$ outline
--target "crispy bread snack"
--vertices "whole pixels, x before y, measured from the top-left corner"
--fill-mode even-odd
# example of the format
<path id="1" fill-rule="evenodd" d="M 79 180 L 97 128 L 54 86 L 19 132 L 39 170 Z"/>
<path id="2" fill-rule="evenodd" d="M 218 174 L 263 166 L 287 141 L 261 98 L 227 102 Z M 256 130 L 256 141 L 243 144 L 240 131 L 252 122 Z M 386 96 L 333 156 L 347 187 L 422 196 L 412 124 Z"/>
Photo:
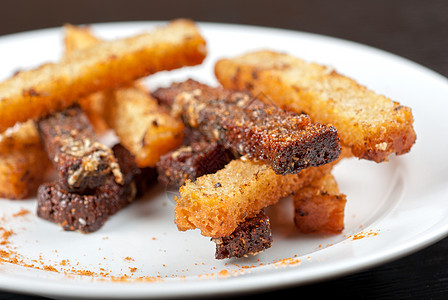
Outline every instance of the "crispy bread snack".
<path id="1" fill-rule="evenodd" d="M 164 109 L 160 107 L 155 99 L 153 99 L 147 91 L 141 88 L 134 86 L 135 87 L 123 88 L 110 92 L 114 94 L 110 98 L 104 115 L 108 125 L 112 128 L 120 139 L 121 143 L 133 154 L 139 167 L 155 167 L 161 156 L 170 151 L 179 147 L 182 143 L 184 135 L 184 126 L 181 120 L 173 117 Z"/>
<path id="2" fill-rule="evenodd" d="M 234 232 L 230 235 L 222 238 L 212 239 L 216 244 L 215 259 L 223 259 L 235 257 L 244 257 L 250 255 L 255 255 L 272 246 L 272 238 L 271 234 L 270 221 L 267 215 L 266 215 L 262 209 L 255 217 L 249 218 L 239 225 Z"/>
<path id="3" fill-rule="evenodd" d="M 35 193 L 39 184 L 44 180 L 46 171 L 52 166 L 44 149 L 33 121 L 29 121 L 19 125 L 15 128 L 12 128 L 11 132 L 6 132 L 0 135 L 0 198 L 19 199 L 23 199 L 28 197 Z"/>
<path id="4" fill-rule="evenodd" d="M 117 184 L 113 179 L 109 178 L 100 186 L 96 188 L 88 195 L 68 192 L 59 182 L 47 183 L 40 186 L 38 190 L 38 196 L 37 215 L 41 218 L 60 225 L 64 230 L 69 231 L 77 230 L 84 233 L 94 232 L 102 227 L 109 217 L 116 213 L 134 201 L 137 192 L 134 178 L 140 171 L 137 167 L 132 155 L 119 144 L 113 147 L 114 153 L 123 172 L 123 185 Z"/>
<path id="5" fill-rule="evenodd" d="M 247 218 L 254 217 L 262 209 L 277 202 L 280 198 L 288 196 L 302 187 L 308 185 L 317 178 L 330 171 L 336 162 L 317 167 L 312 167 L 302 170 L 299 174 L 277 175 L 268 164 L 251 162 L 244 157 L 232 161 L 223 168 L 215 173 L 198 177 L 195 182 L 187 181 L 180 189 L 180 197 L 176 198 L 175 221 L 179 230 L 184 231 L 190 229 L 200 228 L 202 235 L 214 238 L 229 236 L 236 228 L 242 222 Z"/>
<path id="6" fill-rule="evenodd" d="M 158 181 L 165 186 L 178 188 L 184 184 L 187 179 L 194 181 L 198 177 L 207 174 L 213 173 L 224 167 L 228 163 L 235 157 L 232 152 L 216 142 L 200 141 L 202 142 L 195 142 L 189 145 L 183 146 L 162 156 L 160 160 L 157 164 L 158 177 Z"/>
<path id="7" fill-rule="evenodd" d="M 62 188 L 69 192 L 85 193 L 102 185 L 110 176 L 119 184 L 123 184 L 123 176 L 112 150 L 108 147 L 98 142 L 91 126 L 86 116 L 79 106 L 75 105 L 60 112 L 55 112 L 38 121 L 38 130 L 48 155 L 56 170 L 59 178 L 59 182 Z"/>
<path id="8" fill-rule="evenodd" d="M 416 140 L 416 135 L 413 129 L 413 118 L 411 109 L 374 92 L 329 68 L 317 64 L 309 63 L 289 55 L 267 51 L 249 53 L 232 59 L 222 59 L 215 64 L 215 73 L 220 83 L 226 88 L 243 91 L 247 89 L 254 97 L 264 94 L 283 108 L 300 113 L 305 112 L 316 122 L 334 125 L 338 131 L 342 144 L 351 148 L 354 155 L 360 158 L 381 162 L 387 160 L 388 155 L 392 153 L 399 155 L 408 152 Z"/>
<path id="9" fill-rule="evenodd" d="M 173 84 L 173 90 L 186 90 L 176 96 L 172 108 L 172 114 L 181 116 L 186 125 L 196 128 L 210 140 L 214 140 L 237 153 L 248 156 L 248 158 L 265 161 L 278 175 L 295 174 L 308 167 L 313 167 L 325 164 L 337 159 L 341 151 L 338 134 L 334 127 L 312 122 L 308 116 L 291 112 L 286 112 L 274 106 L 265 103 L 244 93 L 234 92 L 218 87 L 211 87 L 189 79 L 182 84 Z"/>
<path id="10" fill-rule="evenodd" d="M 182 142 L 184 126 L 181 121 L 171 117 L 169 113 L 158 106 L 157 103 L 139 83 L 133 83 L 132 86 L 117 89 L 106 92 L 98 92 L 81 100 L 80 104 L 98 132 L 103 128 L 111 127 L 120 139 L 121 143 L 134 155 L 139 167 L 154 167 L 161 155 L 179 146 Z M 91 32 L 88 28 L 65 25 L 66 37 L 65 41 L 68 52 L 78 48 L 82 49 L 90 47 L 100 42 Z"/>
<path id="11" fill-rule="evenodd" d="M 21 72 L 0 84 L 0 133 L 16 123 L 30 119 L 36 119 L 52 112 L 69 106 L 79 99 L 92 93 L 132 83 L 136 79 L 159 71 L 194 65 L 201 63 L 206 55 L 205 41 L 199 33 L 195 24 L 187 20 L 176 20 L 163 27 L 158 28 L 150 33 L 145 33 L 129 38 L 96 44 L 92 47 L 74 52 L 63 58 L 57 63 L 47 64 L 33 70 Z"/>
<path id="12" fill-rule="evenodd" d="M 38 187 L 38 200 L 37 215 L 41 218 L 57 224 L 67 231 L 79 231 L 84 233 L 88 233 L 96 231 L 102 227 L 109 217 L 117 212 L 126 206 L 134 200 L 135 192 L 135 183 L 123 186 L 118 185 L 114 182 L 110 181 L 96 189 L 94 193 L 87 195 L 67 192 L 58 182 L 46 183 Z"/>
<path id="13" fill-rule="evenodd" d="M 167 107 L 171 109 L 174 103 L 176 96 L 184 92 L 192 92 L 197 89 L 202 89 L 207 90 L 208 86 L 192 79 L 187 79 L 186 81 L 180 82 L 174 82 L 168 87 L 163 87 L 159 88 L 150 94 L 157 100 L 160 105 Z M 192 129 L 197 131 L 197 129 Z"/>
<path id="14" fill-rule="evenodd" d="M 106 94 L 102 92 L 98 92 L 82 98 L 78 101 L 81 107 L 86 114 L 96 133 L 100 134 L 105 132 L 108 128 L 108 127 L 103 117 L 103 110 L 107 100 L 106 98 Z M 77 50 L 88 48 L 102 41 L 94 36 L 91 31 L 90 27 L 83 27 L 67 24 L 63 26 L 65 38 L 64 37 L 65 51 L 65 55 L 69 55 Z"/>
<path id="15" fill-rule="evenodd" d="M 301 233 L 340 233 L 344 228 L 344 213 L 346 201 L 346 196 L 340 192 L 336 181 L 334 177 L 330 172 L 311 182 L 311 184 L 300 189 L 292 195 L 294 206 L 294 223 Z"/>
<path id="16" fill-rule="evenodd" d="M 86 49 L 91 47 L 96 44 L 102 41 L 93 34 L 89 26 L 76 26 L 69 24 L 65 24 L 63 27 L 64 33 L 64 37 L 65 55 L 69 55 L 74 52 L 82 49 Z"/>
<path id="17" fill-rule="evenodd" d="M 183 141 L 183 145 L 186 146 L 190 145 L 194 143 L 201 142 L 210 142 L 201 132 L 196 129 L 186 126 L 184 131 L 185 133 L 184 139 Z"/>

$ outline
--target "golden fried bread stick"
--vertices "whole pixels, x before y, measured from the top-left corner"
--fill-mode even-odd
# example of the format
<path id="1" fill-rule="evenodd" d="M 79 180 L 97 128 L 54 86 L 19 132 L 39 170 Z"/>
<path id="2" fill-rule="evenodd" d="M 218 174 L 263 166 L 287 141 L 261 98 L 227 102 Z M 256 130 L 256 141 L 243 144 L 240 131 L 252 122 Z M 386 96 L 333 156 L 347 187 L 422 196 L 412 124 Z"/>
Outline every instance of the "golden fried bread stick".
<path id="1" fill-rule="evenodd" d="M 216 238 L 228 236 L 236 229 L 238 225 L 246 219 L 255 216 L 262 209 L 277 202 L 280 198 L 288 196 L 303 186 L 309 185 L 314 179 L 320 177 L 331 170 L 335 162 L 318 167 L 312 167 L 302 170 L 299 174 L 277 175 L 267 164 L 254 162 L 241 158 L 232 161 L 223 168 L 215 173 L 198 177 L 194 183 L 189 180 L 180 188 L 180 197 L 176 198 L 175 221 L 179 230 L 184 231 L 190 229 L 200 228 L 202 235 Z"/>
<path id="2" fill-rule="evenodd" d="M 63 27 L 64 33 L 64 37 L 65 55 L 69 55 L 72 53 L 81 49 L 86 49 L 92 47 L 92 46 L 101 42 L 101 40 L 92 34 L 91 28 L 88 26 L 77 26 L 69 24 L 65 24 Z"/>
<path id="3" fill-rule="evenodd" d="M 13 77 L 0 83 L 0 133 L 16 123 L 30 119 L 36 119 L 54 111 L 62 109 L 71 105 L 78 99 L 98 91 L 132 83 L 136 79 L 159 71 L 194 65 L 201 63 L 206 55 L 205 41 L 192 21 L 184 20 L 176 20 L 163 27 L 159 27 L 150 33 L 142 34 L 129 38 L 100 43 L 89 48 L 77 51 L 63 58 L 57 63 L 44 65 L 36 69 L 19 73 Z"/>
<path id="4" fill-rule="evenodd" d="M 0 135 L 0 198 L 19 199 L 23 199 L 32 196 L 37 190 L 38 185 L 42 183 L 45 178 L 45 173 L 51 166 L 50 162 L 38 135 L 34 122 L 28 121 Z"/>
<path id="5" fill-rule="evenodd" d="M 292 197 L 294 205 L 294 223 L 301 233 L 340 233 L 344 228 L 344 213 L 346 201 L 346 195 L 340 192 L 336 181 L 334 177 L 330 172 L 323 176 L 314 180 L 308 185 L 295 192 Z"/>
<path id="6" fill-rule="evenodd" d="M 94 36 L 91 31 L 90 27 L 85 26 L 83 27 L 67 24 L 63 26 L 64 32 L 65 55 L 69 55 L 76 50 L 85 49 L 101 42 L 101 40 Z M 98 92 L 87 96 L 79 100 L 79 104 L 87 116 L 96 133 L 99 134 L 103 133 L 109 128 L 103 118 L 103 109 L 106 104 L 106 94 L 102 92 Z"/>
<path id="7" fill-rule="evenodd" d="M 184 126 L 181 120 L 173 117 L 167 111 L 160 107 L 155 99 L 150 96 L 149 92 L 141 88 L 135 86 L 133 87 L 116 89 L 112 91 L 113 95 L 109 100 L 105 113 L 105 118 L 107 123 L 115 132 L 119 138 L 123 146 L 127 148 L 134 156 L 139 167 L 155 167 L 161 156 L 178 147 L 182 144 L 184 133 Z"/>
<path id="8" fill-rule="evenodd" d="M 305 112 L 316 122 L 335 125 L 343 145 L 351 148 L 354 156 L 378 162 L 387 160 L 388 155 L 392 153 L 399 155 L 408 152 L 416 140 L 416 135 L 413 128 L 413 117 L 410 108 L 402 105 L 384 96 L 379 95 L 354 81 L 324 66 L 307 62 L 289 55 L 268 51 L 260 51 L 250 53 L 231 59 L 222 59 L 215 64 L 215 73 L 220 83 L 226 88 L 237 90 L 248 90 L 254 96 L 265 95 L 283 108 L 297 112 Z"/>
<path id="9" fill-rule="evenodd" d="M 106 92 L 99 92 L 88 97 L 96 97 L 93 99 L 84 99 L 80 101 L 83 110 L 90 111 L 97 121 L 97 125 L 100 121 L 106 122 L 108 126 L 113 129 L 119 138 L 123 146 L 127 148 L 134 156 L 139 167 L 154 167 L 162 155 L 176 148 L 181 145 L 183 138 L 183 133 L 184 127 L 181 121 L 174 118 L 166 111 L 159 107 L 156 100 L 152 98 L 146 90 L 139 83 L 135 83 L 128 87 L 120 88 Z M 73 51 L 79 48 L 88 48 L 100 42 L 92 33 L 88 28 L 83 28 L 69 25 L 65 25 L 66 35 L 65 42 L 68 52 Z M 99 101 L 101 105 L 91 106 Z"/>
<path id="10" fill-rule="evenodd" d="M 312 167 L 302 170 L 299 174 L 278 175 L 266 164 L 249 161 L 243 157 L 232 161 L 223 168 L 215 173 L 202 176 L 192 182 L 188 180 L 180 189 L 180 197 L 176 198 L 175 219 L 178 229 L 182 231 L 199 228 L 202 235 L 217 238 L 228 236 L 246 219 L 255 216 L 263 208 L 276 203 L 280 198 L 288 196 L 302 188 L 309 185 L 316 180 L 331 171 L 334 165 L 343 159 L 351 157 L 350 150 L 343 147 L 341 154 L 337 160 L 319 167 Z"/>

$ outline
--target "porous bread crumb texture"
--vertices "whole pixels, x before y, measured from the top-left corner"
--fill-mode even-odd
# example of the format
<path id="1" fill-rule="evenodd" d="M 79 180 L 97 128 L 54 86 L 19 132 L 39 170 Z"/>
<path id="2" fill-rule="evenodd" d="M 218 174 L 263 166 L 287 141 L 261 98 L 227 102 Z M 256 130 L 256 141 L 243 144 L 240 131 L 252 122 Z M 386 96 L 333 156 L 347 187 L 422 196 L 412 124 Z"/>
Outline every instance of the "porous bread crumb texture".
<path id="1" fill-rule="evenodd" d="M 160 107 L 155 99 L 145 90 L 141 87 L 136 85 L 131 87 L 116 89 L 109 98 L 104 114 L 107 124 L 115 131 L 121 142 L 134 156 L 139 167 L 155 167 L 161 156 L 179 147 L 182 143 L 184 135 L 184 126 L 181 120 L 173 117 L 167 111 Z"/>
<path id="2" fill-rule="evenodd" d="M 109 217 L 125 207 L 132 202 L 137 194 L 137 188 L 135 182 L 136 177 L 141 173 L 137 166 L 131 153 L 118 143 L 113 148 L 113 152 L 123 173 L 123 184 L 117 184 L 112 177 L 107 178 L 102 184 L 87 194 L 80 194 L 67 191 L 59 182 L 47 183 L 40 186 L 38 190 L 37 202 L 37 215 L 41 218 L 58 224 L 65 230 L 71 231 L 76 230 L 86 233 L 93 232 L 102 227 Z"/>
<path id="3" fill-rule="evenodd" d="M 191 92 L 184 92 L 177 95 L 173 105 L 173 114 L 179 114 L 185 123 L 192 127 L 197 129 L 209 139 L 218 141 L 226 147 L 242 155 L 247 155 L 249 159 L 266 161 L 278 175 L 295 174 L 308 167 L 322 165 L 337 159 L 340 153 L 339 137 L 335 128 L 327 125 L 311 122 L 308 116 L 285 111 L 274 106 L 265 103 L 245 93 L 234 92 L 220 88 L 215 88 L 192 81 L 186 81 L 185 84 L 188 90 L 195 86 L 199 87 Z M 179 89 L 176 84 L 173 89 Z"/>
<path id="4" fill-rule="evenodd" d="M 336 181 L 334 177 L 330 172 L 323 176 L 315 179 L 309 185 L 305 186 L 294 193 L 292 197 L 294 205 L 294 223 L 301 233 L 340 233 L 344 228 L 344 220 L 346 199 L 346 195 L 340 192 Z"/>
<path id="5" fill-rule="evenodd" d="M 38 131 L 43 142 L 48 156 L 51 160 L 58 175 L 60 182 L 65 189 L 70 192 L 84 193 L 103 184 L 106 179 L 112 175 L 118 184 L 122 184 L 122 174 L 111 149 L 105 145 L 99 143 L 86 116 L 79 106 L 75 105 L 62 111 L 56 112 L 45 117 L 37 122 Z"/>
<path id="6" fill-rule="evenodd" d="M 332 163 L 318 167 L 312 167 L 304 170 L 297 174 L 278 175 L 266 164 L 253 162 L 243 157 L 232 161 L 223 168 L 215 173 L 201 176 L 194 182 L 187 180 L 186 184 L 180 187 L 180 197 L 176 198 L 175 221 L 179 230 L 185 230 L 199 228 L 202 235 L 216 238 L 228 236 L 235 230 L 237 226 L 247 218 L 254 217 L 261 209 L 275 203 L 281 198 L 289 195 L 301 187 L 310 183 L 314 178 L 319 177 L 331 170 L 336 161 Z"/>
<path id="7" fill-rule="evenodd" d="M 160 160 L 157 164 L 158 181 L 164 186 L 178 188 L 184 184 L 187 179 L 193 180 L 203 175 L 213 173 L 224 167 L 228 163 L 235 157 L 230 150 L 215 142 L 204 141 L 193 142 L 188 146 L 183 146 L 162 156 Z"/>
<path id="8" fill-rule="evenodd" d="M 113 88 L 131 83 L 137 79 L 164 70 L 170 70 L 185 66 L 197 65 L 203 61 L 206 55 L 206 43 L 193 22 L 186 20 L 175 20 L 165 26 L 157 28 L 151 32 L 124 39 L 103 42 L 86 49 L 77 50 L 63 58 L 57 63 L 50 63 L 33 70 L 20 72 L 13 77 L 0 83 L 0 133 L 16 123 L 30 119 L 36 119 L 53 111 L 62 109 L 69 106 L 79 99 L 92 93 Z"/>
<path id="9" fill-rule="evenodd" d="M 217 239 L 212 239 L 216 244 L 215 259 L 222 259 L 234 257 L 246 257 L 249 255 L 256 255 L 259 253 L 272 246 L 272 238 L 269 218 L 262 209 L 255 217 L 246 219 L 245 221 L 241 223 L 231 235 Z"/>
<path id="10" fill-rule="evenodd" d="M 316 122 L 335 125 L 343 146 L 350 147 L 354 156 L 378 162 L 385 161 L 392 152 L 398 155 L 407 153 L 415 142 L 416 136 L 413 126 L 413 116 L 410 108 L 402 105 L 359 84 L 354 80 L 340 74 L 328 67 L 313 63 L 309 63 L 289 55 L 270 51 L 258 51 L 230 59 L 222 59 L 215 64 L 215 74 L 220 83 L 226 88 L 243 91 L 248 91 L 254 96 L 264 95 L 282 108 L 300 113 L 305 112 Z"/>
<path id="11" fill-rule="evenodd" d="M 106 102 L 107 93 L 97 92 L 80 99 L 78 102 L 83 110 L 86 114 L 96 133 L 100 134 L 104 133 L 108 129 L 109 129 L 103 117 L 104 112 L 103 112 Z M 94 36 L 89 26 L 74 26 L 70 24 L 67 24 L 63 26 L 64 32 L 64 39 L 65 51 L 64 55 L 68 55 L 79 49 L 86 49 L 102 41 L 100 39 Z"/>
<path id="12" fill-rule="evenodd" d="M 100 132 L 104 128 L 110 127 L 115 131 L 121 142 L 134 156 L 139 167 L 153 167 L 163 154 L 179 146 L 183 138 L 183 125 L 181 121 L 171 117 L 169 113 L 158 106 L 157 101 L 151 97 L 144 87 L 142 83 L 137 81 L 126 87 L 113 90 L 95 93 L 80 101 L 80 105 L 86 113 L 95 129 Z M 65 25 L 65 37 L 66 53 L 69 54 L 80 49 L 87 49 L 102 41 L 95 37 L 88 27 L 81 27 Z"/>

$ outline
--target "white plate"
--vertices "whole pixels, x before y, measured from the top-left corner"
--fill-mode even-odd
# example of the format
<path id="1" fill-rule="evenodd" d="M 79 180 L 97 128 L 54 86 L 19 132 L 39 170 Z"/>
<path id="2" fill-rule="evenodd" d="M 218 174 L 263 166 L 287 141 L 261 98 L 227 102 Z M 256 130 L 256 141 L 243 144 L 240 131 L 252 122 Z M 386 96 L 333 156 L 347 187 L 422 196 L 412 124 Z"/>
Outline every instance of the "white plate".
<path id="1" fill-rule="evenodd" d="M 15 251 L 19 264 L 3 263 L 0 268 L 0 289 L 57 297 L 148 298 L 222 294 L 264 290 L 308 283 L 350 273 L 392 260 L 422 248 L 446 236 L 448 229 L 448 206 L 446 202 L 448 194 L 448 157 L 445 152 L 448 147 L 446 114 L 448 94 L 448 81 L 443 77 L 417 64 L 385 52 L 351 42 L 307 33 L 246 26 L 211 24 L 199 24 L 208 42 L 209 55 L 203 65 L 178 71 L 161 73 L 150 78 L 147 83 L 153 88 L 190 77 L 209 83 L 214 83 L 213 66 L 218 57 L 234 56 L 254 49 L 267 48 L 287 52 L 307 60 L 329 65 L 374 90 L 413 108 L 418 139 L 411 152 L 405 156 L 394 158 L 387 164 L 378 164 L 354 159 L 342 163 L 334 170 L 341 190 L 348 195 L 346 214 L 346 228 L 342 234 L 333 236 L 313 236 L 296 234 L 292 222 L 291 203 L 286 199 L 268 211 L 273 223 L 274 246 L 258 256 L 242 259 L 214 260 L 214 244 L 197 231 L 179 232 L 173 222 L 173 204 L 163 189 L 155 187 L 149 196 L 115 215 L 97 232 L 87 235 L 63 231 L 55 225 L 35 217 L 36 200 L 18 201 L 0 200 L 0 216 L 1 226 L 16 233 L 8 238 L 9 245 L 0 245 L 0 250 Z M 58 59 L 62 52 L 62 35 L 60 29 L 49 29 L 0 37 L 0 79 L 4 79 L 18 69 L 24 69 Z M 134 23 L 100 24 L 93 27 L 101 37 L 110 38 L 133 34 L 152 27 L 157 23 Z M 23 209 L 31 212 L 22 216 L 12 216 Z"/>

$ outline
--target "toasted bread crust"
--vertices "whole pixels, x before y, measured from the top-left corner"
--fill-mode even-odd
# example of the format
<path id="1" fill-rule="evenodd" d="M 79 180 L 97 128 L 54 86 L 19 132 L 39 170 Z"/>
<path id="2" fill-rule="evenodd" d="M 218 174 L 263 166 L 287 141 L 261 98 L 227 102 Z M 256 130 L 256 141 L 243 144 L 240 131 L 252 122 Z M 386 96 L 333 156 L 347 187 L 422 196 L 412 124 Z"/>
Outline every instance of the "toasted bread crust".
<path id="1" fill-rule="evenodd" d="M 93 35 L 90 27 L 86 26 L 74 26 L 70 24 L 66 24 L 63 28 L 64 30 L 64 35 L 65 55 L 69 55 L 77 50 L 86 49 L 101 42 L 101 40 Z M 96 133 L 100 134 L 104 132 L 109 128 L 103 118 L 104 112 L 103 113 L 104 108 L 107 103 L 107 93 L 98 92 L 87 96 L 79 100 L 79 103 L 81 107 L 86 114 Z"/>
<path id="2" fill-rule="evenodd" d="M 307 62 L 289 55 L 268 51 L 259 51 L 250 53 L 231 59 L 222 59 L 215 64 L 215 73 L 220 83 L 226 88 L 243 91 L 248 91 L 254 96 L 265 95 L 283 108 L 297 112 L 305 112 L 316 122 L 335 125 L 343 146 L 350 147 L 354 156 L 378 162 L 385 161 L 390 154 L 394 153 L 398 155 L 408 153 L 417 138 L 413 128 L 413 118 L 411 109 L 374 92 L 359 84 L 353 80 L 336 72 L 324 66 Z"/>
<path id="3" fill-rule="evenodd" d="M 217 239 L 212 239 L 216 244 L 215 259 L 226 259 L 234 257 L 238 257 L 239 258 L 250 255 L 255 255 L 272 246 L 272 238 L 271 234 L 270 221 L 267 215 L 262 211 L 254 217 L 247 219 L 237 227 L 235 231 L 231 235 Z"/>
<path id="4" fill-rule="evenodd" d="M 171 117 L 169 113 L 158 106 L 156 102 L 148 93 L 140 83 L 136 82 L 129 86 L 105 92 L 99 92 L 82 99 L 79 104 L 86 113 L 94 128 L 100 132 L 107 128 L 113 129 L 124 146 L 134 155 L 138 165 L 142 168 L 155 166 L 161 155 L 179 146 L 182 140 L 184 126 L 181 121 Z M 65 25 L 65 35 L 66 52 L 70 53 L 78 49 L 88 48 L 100 42 L 87 27 L 80 27 Z"/>
<path id="5" fill-rule="evenodd" d="M 98 142 L 91 126 L 86 116 L 79 106 L 75 105 L 62 111 L 51 114 L 42 119 L 37 123 L 39 133 L 44 144 L 48 155 L 54 166 L 59 178 L 59 182 L 62 188 L 69 192 L 85 193 L 100 186 L 110 177 L 114 178 L 117 183 L 123 184 L 123 176 L 112 150 L 108 147 Z"/>
<path id="6" fill-rule="evenodd" d="M 91 30 L 90 26 L 76 26 L 69 24 L 65 24 L 63 27 L 64 33 L 64 37 L 65 55 L 69 55 L 74 52 L 81 49 L 85 49 L 89 48 L 98 43 L 102 41 L 94 35 Z"/>
<path id="7" fill-rule="evenodd" d="M 202 142 L 195 142 L 187 146 L 183 146 L 162 156 L 160 160 L 157 164 L 158 180 L 163 185 L 170 187 L 178 188 L 184 184 L 187 179 L 194 181 L 198 177 L 207 174 L 213 173 L 224 167 L 228 163 L 235 158 L 232 152 L 216 142 L 200 141 Z"/>
<path id="8" fill-rule="evenodd" d="M 166 110 L 159 106 L 156 100 L 145 90 L 137 85 L 130 87 L 122 88 L 111 91 L 112 95 L 105 110 L 104 116 L 107 123 L 115 132 L 120 139 L 121 143 L 133 154 L 139 167 L 155 167 L 161 156 L 178 147 L 182 144 L 184 136 L 184 126 L 181 120 L 173 117 Z"/>
<path id="9" fill-rule="evenodd" d="M 310 184 L 314 179 L 330 171 L 336 162 L 317 167 L 312 167 L 302 170 L 299 174 L 278 175 L 266 164 L 254 162 L 241 158 L 232 161 L 223 168 L 215 173 L 198 177 L 195 182 L 187 181 L 180 189 L 180 197 L 176 199 L 175 216 L 175 222 L 181 231 L 198 228 L 201 230 L 202 235 L 216 238 L 228 236 L 235 230 L 237 226 L 247 218 L 255 216 L 261 209 L 277 202 L 280 198 L 285 197 L 304 186 Z"/>
<path id="10" fill-rule="evenodd" d="M 214 140 L 242 155 L 247 155 L 249 159 L 262 160 L 269 164 L 277 174 L 296 174 L 306 167 L 323 165 L 337 159 L 341 151 L 338 134 L 334 127 L 312 122 L 308 116 L 291 112 L 286 112 L 279 108 L 265 103 L 258 99 L 252 98 L 246 93 L 239 93 L 217 87 L 211 87 L 192 80 L 188 80 L 181 84 L 174 84 L 172 89 L 184 91 L 175 96 L 172 110 L 173 114 L 178 114 L 187 125 L 197 129 L 210 140 Z"/>
<path id="11" fill-rule="evenodd" d="M 102 227 L 109 217 L 125 207 L 133 201 L 137 193 L 134 177 L 140 172 L 132 156 L 125 148 L 118 144 L 113 147 L 114 153 L 123 172 L 124 185 L 120 185 L 110 178 L 87 195 L 68 192 L 59 182 L 47 183 L 40 186 L 38 190 L 38 196 L 37 215 L 41 218 L 60 225 L 64 230 L 69 231 L 77 230 L 84 233 L 88 233 L 96 231 Z"/>
<path id="12" fill-rule="evenodd" d="M 129 38 L 100 43 L 89 48 L 73 52 L 57 63 L 44 65 L 36 69 L 19 73 L 13 77 L 0 83 L 0 133 L 16 123 L 30 119 L 36 119 L 52 112 L 69 106 L 79 99 L 97 91 L 113 88 L 131 83 L 138 78 L 160 71 L 198 64 L 202 62 L 206 55 L 205 41 L 192 21 L 185 20 L 176 20 L 151 32 Z"/>

